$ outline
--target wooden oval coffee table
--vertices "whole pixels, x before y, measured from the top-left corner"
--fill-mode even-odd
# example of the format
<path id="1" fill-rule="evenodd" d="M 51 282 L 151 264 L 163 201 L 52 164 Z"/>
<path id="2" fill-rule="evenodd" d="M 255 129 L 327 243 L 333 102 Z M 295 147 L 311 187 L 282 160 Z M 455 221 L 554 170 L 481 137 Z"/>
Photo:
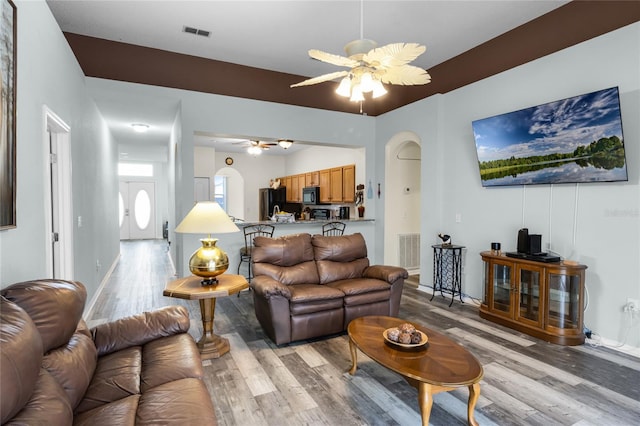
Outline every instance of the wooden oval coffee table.
<path id="1" fill-rule="evenodd" d="M 357 367 L 357 348 L 380 364 L 402 375 L 410 384 L 418 389 L 420 406 L 423 425 L 428 425 L 434 394 L 453 390 L 458 387 L 465 386 L 469 387 L 468 412 L 468 424 L 477 425 L 474 416 L 474 408 L 480 394 L 480 381 L 483 376 L 483 368 L 476 358 L 466 349 L 443 334 L 403 319 L 380 316 L 366 316 L 351 321 L 348 328 L 352 366 L 349 373 L 355 374 Z M 416 350 L 405 350 L 397 349 L 386 343 L 382 331 L 409 322 L 428 336 L 428 342 L 424 347 Z"/>

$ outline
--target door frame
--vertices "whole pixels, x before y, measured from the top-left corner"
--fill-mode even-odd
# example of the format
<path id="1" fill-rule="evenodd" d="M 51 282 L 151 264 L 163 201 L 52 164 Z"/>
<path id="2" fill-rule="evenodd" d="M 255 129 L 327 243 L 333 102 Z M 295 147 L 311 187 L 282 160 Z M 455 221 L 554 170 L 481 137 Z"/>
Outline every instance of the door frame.
<path id="1" fill-rule="evenodd" d="M 50 143 L 55 145 L 57 154 L 57 177 L 59 193 L 57 206 L 59 233 L 59 250 L 60 260 L 56 278 L 72 280 L 74 276 L 74 262 L 73 233 L 74 229 L 72 191 L 72 169 L 70 135 L 70 127 L 48 107 L 43 105 L 43 124 L 44 166 L 44 191 L 45 245 L 46 273 L 48 277 L 53 277 L 54 267 L 52 243 L 52 223 L 51 176 Z"/>

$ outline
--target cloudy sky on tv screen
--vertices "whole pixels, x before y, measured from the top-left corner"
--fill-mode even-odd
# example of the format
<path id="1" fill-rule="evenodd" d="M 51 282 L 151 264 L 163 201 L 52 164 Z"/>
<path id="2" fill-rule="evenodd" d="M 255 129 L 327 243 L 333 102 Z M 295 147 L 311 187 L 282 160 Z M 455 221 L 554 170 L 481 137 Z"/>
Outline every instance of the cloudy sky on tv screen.
<path id="1" fill-rule="evenodd" d="M 483 186 L 553 183 L 607 181 L 627 180 L 618 89 L 614 87 L 476 121 L 472 122 Z"/>

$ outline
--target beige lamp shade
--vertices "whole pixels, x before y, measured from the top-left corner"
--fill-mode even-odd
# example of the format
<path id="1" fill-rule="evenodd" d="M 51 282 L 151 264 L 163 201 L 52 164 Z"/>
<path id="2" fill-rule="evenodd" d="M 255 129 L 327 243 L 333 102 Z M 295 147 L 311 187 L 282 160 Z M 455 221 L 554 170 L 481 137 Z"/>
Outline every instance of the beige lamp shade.
<path id="1" fill-rule="evenodd" d="M 208 238 L 201 239 L 202 246 L 190 257 L 189 268 L 194 275 L 202 277 L 201 285 L 214 285 L 218 282 L 216 277 L 228 269 L 229 263 L 227 254 L 220 248 L 216 246 L 217 239 L 211 238 L 211 234 L 238 232 L 239 228 L 234 224 L 217 202 L 198 202 L 175 229 L 176 233 L 209 234 Z"/>
<path id="2" fill-rule="evenodd" d="M 238 232 L 240 230 L 232 221 L 224 210 L 220 206 L 217 202 L 198 202 L 185 217 L 175 229 L 176 233 L 203 234 L 213 234 Z"/>

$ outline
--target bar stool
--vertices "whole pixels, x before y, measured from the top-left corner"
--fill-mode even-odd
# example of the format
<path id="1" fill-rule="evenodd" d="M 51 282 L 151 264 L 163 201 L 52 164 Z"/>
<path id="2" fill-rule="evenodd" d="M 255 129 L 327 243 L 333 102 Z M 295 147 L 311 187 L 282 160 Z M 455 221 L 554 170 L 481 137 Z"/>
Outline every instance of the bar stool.
<path id="1" fill-rule="evenodd" d="M 342 222 L 335 221 L 327 223 L 322 226 L 322 234 L 326 236 L 339 236 L 343 235 L 345 230 L 346 224 Z"/>
<path id="2" fill-rule="evenodd" d="M 252 276 L 251 260 L 252 258 L 253 241 L 256 236 L 272 237 L 274 232 L 275 227 L 273 225 L 263 224 L 258 224 L 256 225 L 248 225 L 243 228 L 245 241 L 245 245 L 240 250 L 240 261 L 238 267 L 237 274 L 240 275 L 240 268 L 243 262 L 248 262 L 248 274 L 247 279 L 250 284 Z"/>

